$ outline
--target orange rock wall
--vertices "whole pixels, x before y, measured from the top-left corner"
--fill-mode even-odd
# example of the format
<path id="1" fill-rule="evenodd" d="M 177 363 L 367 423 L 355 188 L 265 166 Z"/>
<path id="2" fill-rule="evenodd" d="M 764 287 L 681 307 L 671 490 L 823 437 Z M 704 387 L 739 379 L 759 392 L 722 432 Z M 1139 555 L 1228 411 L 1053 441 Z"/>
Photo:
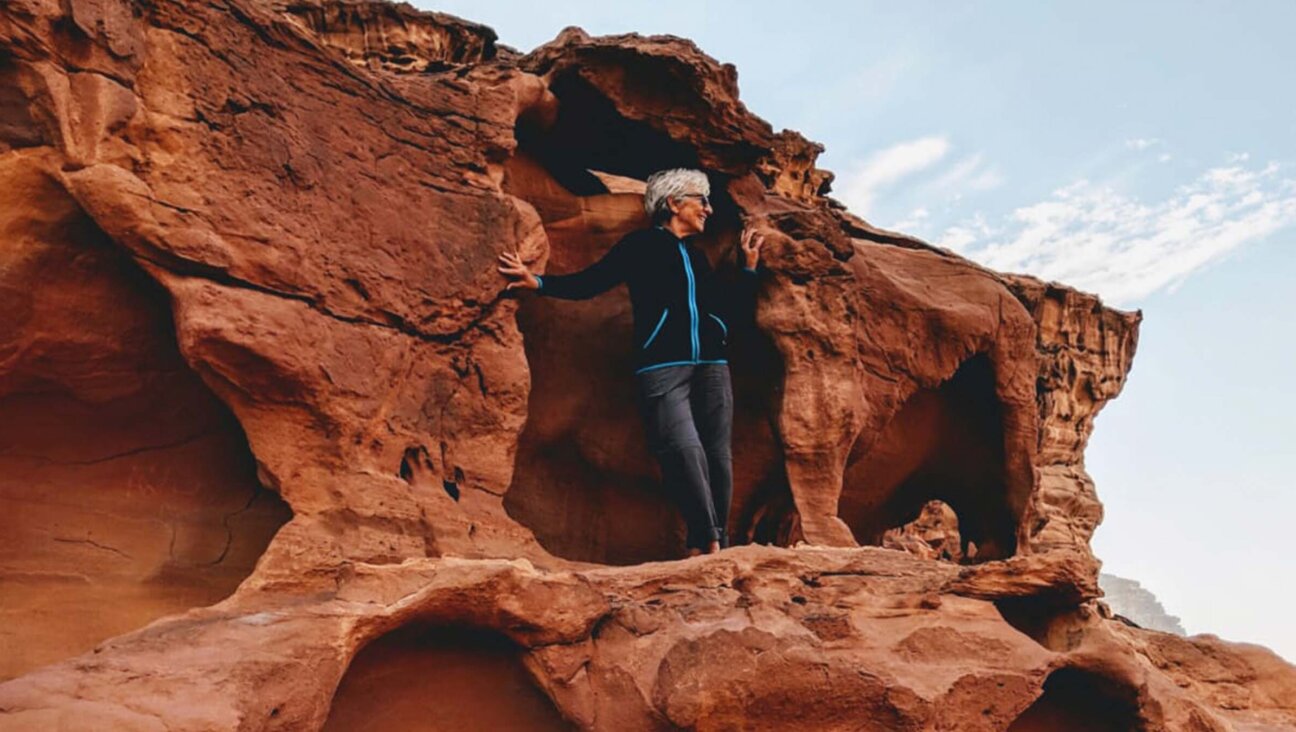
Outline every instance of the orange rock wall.
<path id="1" fill-rule="evenodd" d="M 1120 312 L 1104 307 L 1097 297 L 1025 277 L 1010 278 L 1010 285 L 1038 325 L 1040 430 L 1039 435 L 1040 487 L 1035 497 L 1034 519 L 1029 529 L 1032 544 L 1042 550 L 1058 545 L 1086 546 L 1103 515 L 1093 481 L 1084 469 L 1083 454 L 1097 414 L 1105 403 L 1119 395 L 1133 362 L 1141 314 Z"/>
<path id="2" fill-rule="evenodd" d="M 0 164 L 8 193 L 0 205 L 0 311 L 7 318 L 0 353 L 0 582 L 4 589 L 0 617 L 0 678 L 11 678 L 48 663 L 89 651 L 99 642 L 134 629 L 154 619 L 224 599 L 252 572 L 255 562 L 290 512 L 277 495 L 261 487 L 242 427 L 180 358 L 166 294 L 94 225 L 48 173 L 40 156 L 8 155 Z"/>

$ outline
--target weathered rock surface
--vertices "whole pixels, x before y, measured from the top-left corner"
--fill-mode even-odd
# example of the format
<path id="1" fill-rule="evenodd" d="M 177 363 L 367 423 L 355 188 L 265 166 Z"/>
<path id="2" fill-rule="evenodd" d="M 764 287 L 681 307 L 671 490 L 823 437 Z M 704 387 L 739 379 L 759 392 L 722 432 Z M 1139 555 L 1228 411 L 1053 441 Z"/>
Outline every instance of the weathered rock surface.
<path id="1" fill-rule="evenodd" d="M 916 519 L 902 526 L 888 530 L 883 534 L 881 547 L 905 551 L 926 559 L 962 562 L 966 557 L 963 552 L 961 539 L 958 529 L 958 515 L 941 500 L 931 500 L 923 507 Z"/>
<path id="2" fill-rule="evenodd" d="M 591 37 L 573 28 L 526 56 L 498 46 L 484 26 L 379 2 L 15 0 L 0 8 L 0 298 L 0 500 L 6 508 L 0 554 L 6 683 L 0 685 L 0 729 L 269 730 L 573 725 L 593 729 L 1275 729 L 1296 727 L 1296 670 L 1262 649 L 1130 628 L 1103 613 L 1089 539 L 1102 513 L 1082 456 L 1097 411 L 1118 394 L 1135 353 L 1138 319 L 1062 286 L 995 272 L 851 215 L 826 196 L 832 175 L 814 167 L 819 145 L 771 128 L 739 102 L 736 73 L 678 37 Z M 679 519 L 661 497 L 630 398 L 629 306 L 623 291 L 583 304 L 504 295 L 494 260 L 505 249 L 554 272 L 582 267 L 643 220 L 638 190 L 649 171 L 673 165 L 701 166 L 712 175 L 716 213 L 700 243 L 723 269 L 745 224 L 767 232 L 759 302 L 751 323 L 735 325 L 735 535 L 748 546 L 692 561 L 668 561 L 680 553 Z M 427 702 L 459 705 L 454 715 L 427 714 Z"/>
<path id="3" fill-rule="evenodd" d="M 48 172 L 48 155 L 0 157 L 5 194 L 0 208 L 0 312 L 5 320 L 0 342 L 0 548 L 0 678 L 8 679 L 41 665 L 86 652 L 103 639 L 140 627 L 153 619 L 224 599 L 246 578 L 273 535 L 291 514 L 281 499 L 258 483 L 254 461 L 239 423 L 184 362 L 178 350 L 165 293 L 99 231 Z"/>
<path id="4" fill-rule="evenodd" d="M 1059 546 L 1087 545 L 1102 517 L 1102 507 L 1082 459 L 1098 410 L 1121 391 L 1133 360 L 1141 314 L 1120 312 L 1103 306 L 1097 297 L 1026 277 L 1013 276 L 1006 281 L 1037 322 L 1039 431 L 1038 482 L 1028 534 L 1033 548 L 1043 550 Z"/>

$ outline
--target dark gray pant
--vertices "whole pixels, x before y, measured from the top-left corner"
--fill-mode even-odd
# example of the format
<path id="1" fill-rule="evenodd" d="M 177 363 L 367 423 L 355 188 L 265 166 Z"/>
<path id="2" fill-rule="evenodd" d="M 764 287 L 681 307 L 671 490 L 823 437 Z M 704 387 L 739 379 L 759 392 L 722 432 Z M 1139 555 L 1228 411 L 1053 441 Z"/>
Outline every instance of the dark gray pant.
<path id="1" fill-rule="evenodd" d="M 732 468 L 731 445 L 733 401 L 729 370 L 727 364 L 698 364 L 664 367 L 637 374 L 638 400 L 648 442 L 660 465 L 664 488 L 679 507 L 687 527 L 687 548 L 706 549 L 712 540 L 728 546 L 727 523 L 732 494 Z"/>

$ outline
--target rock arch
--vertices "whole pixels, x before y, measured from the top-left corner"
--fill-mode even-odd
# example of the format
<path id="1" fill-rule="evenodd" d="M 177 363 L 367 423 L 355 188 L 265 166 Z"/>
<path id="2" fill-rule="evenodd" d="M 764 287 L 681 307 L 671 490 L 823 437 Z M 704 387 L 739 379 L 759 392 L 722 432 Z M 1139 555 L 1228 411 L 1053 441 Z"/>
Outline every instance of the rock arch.
<path id="1" fill-rule="evenodd" d="M 323 732 L 377 732 L 381 731 L 434 732 L 481 729 L 573 730 L 550 701 L 531 681 L 521 661 L 522 650 L 499 633 L 462 627 L 430 626 L 416 623 L 397 629 L 371 642 L 355 657 L 335 693 Z"/>
<path id="2" fill-rule="evenodd" d="M 993 556 L 1012 555 L 1016 545 L 1016 520 L 1006 500 L 1003 410 L 996 397 L 994 368 L 987 355 L 981 354 L 965 360 L 954 374 L 936 388 L 919 390 L 905 402 L 866 453 L 853 453 L 846 469 L 839 512 L 860 543 L 880 544 L 883 533 L 914 520 L 928 500 L 941 500 L 957 513 L 963 555 L 968 556 L 969 542 L 977 547 L 993 546 Z"/>
<path id="3" fill-rule="evenodd" d="M 1092 672 L 1073 668 L 1061 668 L 1051 673 L 1043 685 L 1043 692 L 1008 728 L 1009 732 L 1110 732 L 1140 730 L 1146 728 L 1140 716 L 1137 691 Z"/>

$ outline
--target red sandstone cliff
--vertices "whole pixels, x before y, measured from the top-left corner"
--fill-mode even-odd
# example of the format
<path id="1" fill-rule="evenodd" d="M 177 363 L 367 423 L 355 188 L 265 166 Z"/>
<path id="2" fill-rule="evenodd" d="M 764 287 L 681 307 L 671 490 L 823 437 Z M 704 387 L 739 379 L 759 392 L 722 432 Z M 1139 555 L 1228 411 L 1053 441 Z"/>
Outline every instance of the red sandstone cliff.
<path id="1" fill-rule="evenodd" d="M 735 72 L 678 37 L 589 37 L 573 28 L 525 57 L 500 46 L 485 26 L 377 2 L 14 0 L 0 10 L 0 517 L 1 729 L 173 730 L 430 729 L 518 725 L 615 729 L 1294 729 L 1296 670 L 1263 649 L 1129 628 L 1103 611 L 1088 541 L 1102 513 L 1082 455 L 1096 412 L 1119 392 L 1135 351 L 1138 319 L 1063 286 L 995 272 L 855 217 L 826 196 L 832 175 L 813 167 L 821 148 L 791 132 L 776 133 L 739 102 Z M 649 171 L 673 165 L 701 166 L 713 176 L 717 212 L 702 243 L 716 263 L 730 259 L 744 221 L 768 232 L 757 316 L 734 344 L 736 497 L 731 523 L 750 544 L 709 558 L 666 562 L 680 553 L 678 518 L 659 495 L 630 399 L 627 298 L 615 291 L 594 305 L 505 296 L 493 262 L 506 249 L 562 272 L 585 265 L 643 220 L 636 187 Z"/>

